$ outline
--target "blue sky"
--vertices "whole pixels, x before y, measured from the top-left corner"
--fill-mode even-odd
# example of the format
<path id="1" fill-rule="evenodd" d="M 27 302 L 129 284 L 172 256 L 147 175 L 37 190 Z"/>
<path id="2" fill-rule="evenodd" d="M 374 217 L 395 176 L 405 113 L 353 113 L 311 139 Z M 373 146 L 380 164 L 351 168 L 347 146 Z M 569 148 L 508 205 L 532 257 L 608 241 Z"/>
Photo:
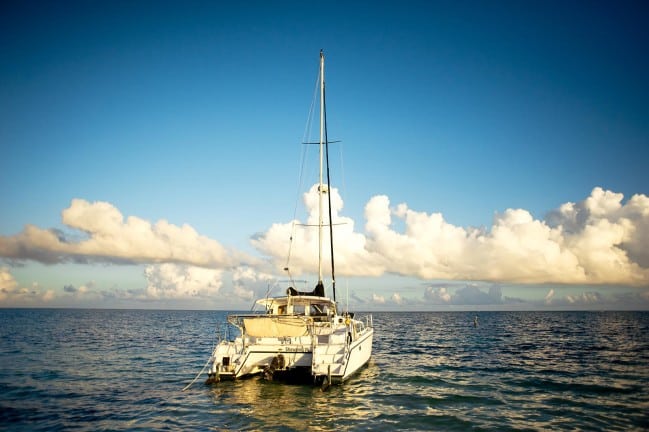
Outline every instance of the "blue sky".
<path id="1" fill-rule="evenodd" d="M 297 196 L 300 222 L 309 217 L 297 190 L 302 140 L 317 73 L 319 49 L 325 49 L 329 137 L 343 142 L 332 145 L 334 185 L 345 203 L 336 216 L 347 224 L 341 230 L 339 295 L 357 309 L 441 309 L 649 308 L 649 172 L 649 112 L 648 7 L 642 2 L 494 2 L 381 2 L 310 4 L 303 2 L 137 2 L 17 2 L 1 5 L 0 30 L 0 306 L 246 308 L 270 287 L 280 286 Z M 297 268 L 311 281 L 309 232 L 303 232 Z"/>

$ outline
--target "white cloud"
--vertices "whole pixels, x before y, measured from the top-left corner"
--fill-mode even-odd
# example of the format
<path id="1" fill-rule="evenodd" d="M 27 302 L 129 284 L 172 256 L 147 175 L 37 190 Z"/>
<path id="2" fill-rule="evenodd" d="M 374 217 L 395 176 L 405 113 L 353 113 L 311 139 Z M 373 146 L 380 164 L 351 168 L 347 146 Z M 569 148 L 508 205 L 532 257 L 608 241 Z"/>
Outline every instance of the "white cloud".
<path id="1" fill-rule="evenodd" d="M 318 230 L 313 228 L 318 224 L 317 184 L 302 196 L 309 215 L 305 222 L 295 221 L 284 224 L 274 224 L 267 232 L 252 239 L 252 243 L 260 252 L 275 259 L 277 269 L 283 269 L 290 249 L 290 269 L 293 275 L 307 272 L 317 274 Z M 362 234 L 354 231 L 355 223 L 351 218 L 339 216 L 343 203 L 336 188 L 331 188 L 332 210 L 332 219 L 335 225 L 334 237 L 336 252 L 335 257 L 336 271 L 338 275 L 345 276 L 361 275 L 368 276 L 379 276 L 385 271 L 380 263 L 381 257 L 373 255 L 366 247 L 366 237 Z M 323 249 L 323 265 L 328 269 L 330 261 L 329 249 L 326 245 Z M 329 244 L 329 235 L 328 230 L 324 230 L 323 236 L 325 244 Z M 323 223 L 328 224 L 328 217 Z"/>
<path id="2" fill-rule="evenodd" d="M 451 302 L 451 295 L 446 287 L 429 287 L 431 286 L 425 288 L 424 295 L 424 300 L 430 303 L 435 304 L 447 304 Z"/>
<path id="3" fill-rule="evenodd" d="M 254 299 L 254 291 L 251 289 L 247 289 L 243 286 L 238 284 L 234 284 L 234 295 L 238 298 L 242 300 L 245 300 L 250 301 Z"/>
<path id="4" fill-rule="evenodd" d="M 494 305 L 502 303 L 502 297 L 501 288 L 497 286 L 491 286 L 487 292 L 474 285 L 468 285 L 461 288 L 457 289 L 451 297 L 451 303 L 458 305 Z"/>
<path id="5" fill-rule="evenodd" d="M 382 294 L 373 293 L 371 298 L 370 303 L 381 308 L 390 307 L 403 307 L 408 305 L 412 303 L 411 299 L 403 296 L 398 292 L 394 292 L 392 295 L 386 296 Z M 365 300 L 358 301 L 353 295 L 352 298 L 357 304 L 366 304 Z"/>
<path id="6" fill-rule="evenodd" d="M 354 220 L 342 215 L 343 203 L 336 188 L 331 188 L 336 249 L 336 269 L 339 276 L 380 276 L 388 273 L 423 279 L 500 282 L 523 284 L 545 283 L 649 286 L 649 198 L 638 193 L 625 202 L 622 194 L 595 188 L 582 202 L 562 204 L 543 219 L 536 219 L 525 209 L 508 209 L 495 216 L 491 227 L 481 229 L 460 227 L 447 222 L 441 213 L 428 213 L 410 209 L 404 202 L 393 207 L 386 195 L 375 196 L 365 205 L 365 228 L 359 232 Z M 29 225 L 16 236 L 0 236 L 0 256 L 10 261 L 33 260 L 46 263 L 75 262 L 146 263 L 147 288 L 123 294 L 129 298 L 199 298 L 226 293 L 244 302 L 263 296 L 274 280 L 261 266 L 262 261 L 225 248 L 217 241 L 198 234 L 190 225 L 176 226 L 164 220 L 153 223 L 134 216 L 125 218 L 117 208 L 106 202 L 91 202 L 75 199 L 62 215 L 63 223 L 77 234 L 70 235 Z M 307 225 L 317 224 L 317 193 L 315 185 L 303 198 L 309 214 L 301 226 L 298 221 L 272 225 L 268 231 L 252 239 L 253 245 L 267 257 L 278 273 L 285 267 L 291 237 L 291 275 L 317 272 L 317 230 Z M 501 304 L 508 301 L 495 285 L 488 292 L 469 286 L 451 291 L 442 286 L 425 290 L 424 299 L 428 304 Z M 54 294 L 38 288 L 19 288 L 7 269 L 0 270 L 0 300 L 10 297 L 53 299 Z M 88 286 L 82 285 L 67 293 L 68 297 L 123 295 L 104 291 L 96 292 Z M 371 301 L 376 304 L 404 304 L 411 300 L 398 294 L 387 299 L 382 293 L 373 295 Z M 568 298 L 556 299 L 552 290 L 546 294 L 545 303 L 570 302 Z M 325 229 L 324 266 L 328 269 L 328 233 Z M 224 288 L 224 271 L 232 271 L 232 285 Z M 572 298 L 576 302 L 583 302 L 586 298 Z"/>
<path id="7" fill-rule="evenodd" d="M 503 295 L 504 290 L 500 285 L 492 284 L 487 286 L 477 283 L 457 287 L 435 286 L 427 286 L 423 292 L 423 303 L 429 305 L 453 306 L 463 308 L 474 308 L 478 306 L 486 310 L 533 309 L 551 309 L 586 310 L 600 309 L 627 310 L 646 310 L 649 306 L 649 290 L 630 289 L 619 287 L 602 287 L 598 290 L 594 289 L 580 292 L 575 292 L 573 287 L 566 285 L 556 289 L 551 288 L 537 299 L 524 299 Z M 404 298 L 404 305 L 419 304 L 418 300 Z M 567 294 L 559 294 L 562 290 L 568 290 Z M 511 287 L 507 289 L 517 289 L 521 286 Z"/>
<path id="8" fill-rule="evenodd" d="M 51 303 L 57 296 L 55 291 L 51 289 L 44 289 L 36 282 L 32 283 L 30 287 L 20 286 L 8 268 L 0 268 L 0 304 L 7 306 L 40 306 L 44 303 Z"/>
<path id="9" fill-rule="evenodd" d="M 248 301 L 265 296 L 270 287 L 275 284 L 275 277 L 266 273 L 256 271 L 254 268 L 246 266 L 242 266 L 234 269 L 232 276 L 232 281 L 234 290 L 233 293 L 238 299 Z"/>
<path id="10" fill-rule="evenodd" d="M 9 297 L 14 293 L 18 285 L 16 281 L 13 276 L 7 268 L 0 268 L 0 301 L 6 300 Z"/>
<path id="11" fill-rule="evenodd" d="M 622 204 L 623 195 L 595 188 L 587 199 L 578 204 L 566 203 L 547 217 L 550 224 L 562 229 L 562 238 L 566 248 L 573 251 L 580 261 L 589 282 L 619 283 L 643 285 L 649 283 L 649 198 L 644 195 L 634 195 L 626 204 Z"/>
<path id="12" fill-rule="evenodd" d="M 546 295 L 542 305 L 558 308 L 578 309 L 589 308 L 607 308 L 616 307 L 624 309 L 635 306 L 638 306 L 638 302 L 631 300 L 638 296 L 623 295 L 619 296 L 607 297 L 596 291 L 586 291 L 578 293 L 572 293 L 561 296 L 557 296 L 554 289 L 551 289 Z"/>
<path id="13" fill-rule="evenodd" d="M 472 283 L 460 286 L 448 287 L 443 285 L 435 286 L 427 286 L 423 292 L 423 300 L 424 304 L 437 305 L 472 306 L 482 305 L 490 306 L 513 305 L 517 307 L 527 302 L 520 298 L 503 295 L 503 288 L 497 284 L 490 284 Z"/>
<path id="14" fill-rule="evenodd" d="M 51 302 L 56 296 L 54 290 L 50 289 L 43 294 L 41 298 L 43 302 Z"/>
<path id="15" fill-rule="evenodd" d="M 189 225 L 176 226 L 162 219 L 154 224 L 134 216 L 126 218 L 112 204 L 105 202 L 90 202 L 75 198 L 69 207 L 62 212 L 62 220 L 64 224 L 73 229 L 83 232 L 86 238 L 78 241 L 71 241 L 59 231 L 42 229 L 28 224 L 21 233 L 14 236 L 0 237 L 0 256 L 16 260 L 32 260 L 48 263 L 62 262 L 71 260 L 82 261 L 98 261 L 140 263 L 157 263 L 170 262 L 190 264 L 196 266 L 225 268 L 249 259 L 242 254 L 226 250 L 219 242 L 200 235 Z"/>
<path id="16" fill-rule="evenodd" d="M 555 294 L 555 290 L 552 288 L 551 288 L 546 295 L 544 301 L 545 299 L 545 303 L 549 305 L 550 304 L 552 303 L 552 300 Z"/>
<path id="17" fill-rule="evenodd" d="M 147 281 L 147 286 L 145 292 L 146 298 L 153 299 L 180 299 L 203 298 L 213 297 L 217 295 L 223 283 L 222 278 L 223 271 L 218 269 L 209 269 L 181 264 L 166 263 L 157 265 L 150 265 L 145 268 L 145 274 Z"/>
<path id="18" fill-rule="evenodd" d="M 96 291 L 95 287 L 95 283 L 92 281 L 90 281 L 77 287 L 71 284 L 65 285 L 63 288 L 64 297 L 62 298 L 66 303 L 71 300 L 75 302 L 89 302 L 96 301 L 104 299 L 104 295 L 101 293 Z"/>
<path id="19" fill-rule="evenodd" d="M 565 300 L 572 305 L 573 304 L 595 304 L 601 302 L 602 298 L 601 294 L 597 292 L 583 292 L 578 295 L 566 295 Z"/>
<path id="20" fill-rule="evenodd" d="M 440 213 L 426 213 L 413 210 L 403 203 L 391 208 L 388 196 L 374 196 L 365 207 L 365 233 L 355 232 L 353 220 L 338 215 L 343 205 L 336 189 L 332 188 L 334 223 L 345 223 L 335 227 L 336 245 L 336 267 L 343 275 L 374 276 L 390 273 L 427 279 L 490 281 L 530 284 L 538 283 L 648 285 L 649 280 L 649 197 L 636 194 L 624 204 L 622 195 L 597 188 L 582 203 L 565 203 L 549 214 L 546 220 L 536 219 L 525 209 L 508 209 L 496 216 L 490 229 L 463 228 L 448 223 Z M 284 266 L 288 249 L 288 239 L 293 235 L 291 270 L 314 272 L 314 255 L 317 250 L 317 230 L 289 223 L 273 225 L 268 232 L 254 239 L 253 244 L 263 253 L 274 258 L 277 268 Z M 304 200 L 309 213 L 307 224 L 315 224 L 317 192 L 313 187 Z M 405 228 L 398 232 L 392 218 L 401 219 Z"/>

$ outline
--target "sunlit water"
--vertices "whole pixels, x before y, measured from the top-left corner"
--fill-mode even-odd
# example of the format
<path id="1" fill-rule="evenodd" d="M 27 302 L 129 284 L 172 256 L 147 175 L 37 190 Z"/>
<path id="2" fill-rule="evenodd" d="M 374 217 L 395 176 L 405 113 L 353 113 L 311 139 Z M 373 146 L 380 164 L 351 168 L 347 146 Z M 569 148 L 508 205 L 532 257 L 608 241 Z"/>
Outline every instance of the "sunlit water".
<path id="1" fill-rule="evenodd" d="M 213 346 L 216 325 L 225 318 L 223 312 L 178 311 L 38 310 L 0 310 L 0 430 L 440 430 L 648 430 L 649 422 L 649 312 L 514 312 L 478 313 L 479 327 L 473 327 L 475 313 L 374 313 L 375 337 L 373 356 L 369 366 L 346 383 L 323 392 L 317 387 L 278 384 L 255 379 L 204 386 L 205 375 L 185 392 L 181 391 L 203 367 Z"/>

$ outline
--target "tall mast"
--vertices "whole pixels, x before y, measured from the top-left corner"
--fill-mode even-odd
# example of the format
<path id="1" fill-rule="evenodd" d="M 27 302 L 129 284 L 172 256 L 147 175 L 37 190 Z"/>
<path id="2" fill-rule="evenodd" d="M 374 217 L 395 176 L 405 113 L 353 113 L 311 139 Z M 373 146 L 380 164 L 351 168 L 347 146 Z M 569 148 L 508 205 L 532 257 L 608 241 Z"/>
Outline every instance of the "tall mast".
<path id="1" fill-rule="evenodd" d="M 319 237 L 319 256 L 318 265 L 319 275 L 318 286 L 324 291 L 322 272 L 323 232 L 323 197 L 327 193 L 328 205 L 328 213 L 330 241 L 331 265 L 331 272 L 333 295 L 334 303 L 336 299 L 335 282 L 334 251 L 333 248 L 333 229 L 330 184 L 329 157 L 328 146 L 329 142 L 327 137 L 326 122 L 325 80 L 324 77 L 324 55 L 322 49 L 320 52 L 320 85 L 321 89 L 320 100 L 320 131 L 319 154 L 320 163 L 319 178 L 319 221 L 318 225 Z M 325 187 L 323 181 L 323 165 L 326 157 L 327 182 Z"/>
<path id="2" fill-rule="evenodd" d="M 318 224 L 319 238 L 319 249 L 318 272 L 318 283 L 322 284 L 323 280 L 322 263 L 323 225 L 323 196 L 325 192 L 323 185 L 323 179 L 324 139 L 324 111 L 325 107 L 324 102 L 324 55 L 322 49 L 320 52 L 320 130 L 319 153 L 319 185 L 318 189 L 319 195 L 319 220 Z"/>
<path id="3" fill-rule="evenodd" d="M 326 165 L 327 185 L 328 212 L 330 243 L 331 274 L 333 298 L 334 302 L 336 301 L 336 286 L 335 269 L 334 256 L 333 233 L 333 221 L 332 212 L 331 193 L 328 192 L 331 190 L 329 155 L 329 144 L 327 130 L 326 107 L 326 100 L 325 95 L 323 92 L 324 122 L 324 141 Z"/>

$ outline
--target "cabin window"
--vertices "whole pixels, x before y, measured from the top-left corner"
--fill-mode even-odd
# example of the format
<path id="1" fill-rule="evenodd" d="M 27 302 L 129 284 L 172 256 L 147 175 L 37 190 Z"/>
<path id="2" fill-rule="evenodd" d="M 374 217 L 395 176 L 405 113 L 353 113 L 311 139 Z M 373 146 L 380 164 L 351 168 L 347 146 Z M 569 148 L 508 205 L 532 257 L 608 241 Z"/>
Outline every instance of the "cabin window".
<path id="1" fill-rule="evenodd" d="M 282 305 L 278 307 L 277 312 L 280 315 L 285 315 L 286 313 L 286 306 L 284 305 Z"/>
<path id="2" fill-rule="evenodd" d="M 310 315 L 313 316 L 327 316 L 328 314 L 328 308 L 326 304 L 312 304 L 310 308 Z"/>
<path id="3" fill-rule="evenodd" d="M 293 308 L 293 313 L 297 315 L 304 315 L 305 313 L 305 306 L 303 305 L 294 305 Z"/>

